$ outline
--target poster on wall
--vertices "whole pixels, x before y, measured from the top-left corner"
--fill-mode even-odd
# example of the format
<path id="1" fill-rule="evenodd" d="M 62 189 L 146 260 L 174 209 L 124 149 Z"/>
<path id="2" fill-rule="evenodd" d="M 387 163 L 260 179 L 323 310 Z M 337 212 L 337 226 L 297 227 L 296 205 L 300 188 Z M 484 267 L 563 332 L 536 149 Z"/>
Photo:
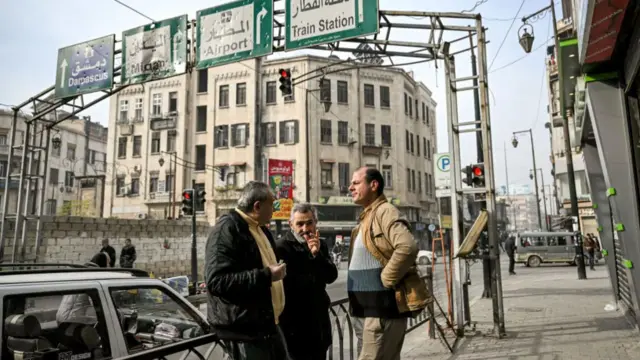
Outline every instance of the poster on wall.
<path id="1" fill-rule="evenodd" d="M 293 161 L 273 159 L 268 159 L 268 172 L 269 184 L 273 192 L 276 199 L 274 202 L 274 212 L 271 220 L 288 220 L 293 206 Z"/>

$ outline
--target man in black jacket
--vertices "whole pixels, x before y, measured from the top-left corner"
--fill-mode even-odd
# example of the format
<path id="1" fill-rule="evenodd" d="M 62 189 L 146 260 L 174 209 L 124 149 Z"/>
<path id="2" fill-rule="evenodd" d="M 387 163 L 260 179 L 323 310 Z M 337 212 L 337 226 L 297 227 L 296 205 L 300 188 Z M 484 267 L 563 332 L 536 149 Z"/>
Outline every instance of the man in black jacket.
<path id="1" fill-rule="evenodd" d="M 515 260 L 515 254 L 516 248 L 515 237 L 511 236 L 509 236 L 505 242 L 504 248 L 506 253 L 509 258 L 509 274 L 512 275 L 516 275 L 515 270 L 514 272 Z"/>
<path id="2" fill-rule="evenodd" d="M 105 252 L 109 257 L 110 268 L 115 266 L 116 258 L 116 251 L 113 247 L 109 245 L 109 240 L 106 238 L 102 240 L 102 247 L 100 251 L 101 252 Z"/>
<path id="3" fill-rule="evenodd" d="M 286 264 L 278 264 L 273 249 L 275 244 L 270 232 L 264 225 L 268 224 L 272 216 L 274 197 L 268 185 L 261 182 L 252 181 L 245 186 L 242 192 L 236 209 L 218 218 L 216 224 L 208 237 L 205 253 L 205 279 L 208 291 L 208 319 L 213 331 L 222 339 L 233 360 L 284 360 L 288 358 L 285 342 L 278 324 L 279 318 L 285 304 L 285 299 L 282 280 L 286 275 Z"/>
<path id="4" fill-rule="evenodd" d="M 317 222 L 317 215 L 315 209 L 309 204 L 298 204 L 293 207 L 289 223 L 291 230 L 276 242 L 276 255 L 287 264 L 287 276 L 284 280 L 284 286 L 287 303 L 279 320 L 286 339 L 290 355 L 292 360 L 325 360 L 327 356 L 327 350 L 331 343 L 332 332 L 329 315 L 330 299 L 326 291 L 326 285 L 334 282 L 338 275 L 336 267 L 332 261 L 327 244 L 319 239 L 316 228 Z"/>

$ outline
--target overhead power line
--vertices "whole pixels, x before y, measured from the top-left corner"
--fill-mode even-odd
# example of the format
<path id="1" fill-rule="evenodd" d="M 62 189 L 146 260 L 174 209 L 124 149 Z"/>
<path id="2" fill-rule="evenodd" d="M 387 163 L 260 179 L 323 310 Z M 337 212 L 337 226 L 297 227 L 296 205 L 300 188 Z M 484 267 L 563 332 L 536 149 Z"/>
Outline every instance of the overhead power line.
<path id="1" fill-rule="evenodd" d="M 491 62 L 490 61 L 489 71 L 490 71 L 503 46 L 506 41 L 513 26 L 517 18 L 521 11 L 526 0 L 523 0 L 518 9 L 509 27 L 506 32 L 504 37 L 500 45 Z"/>

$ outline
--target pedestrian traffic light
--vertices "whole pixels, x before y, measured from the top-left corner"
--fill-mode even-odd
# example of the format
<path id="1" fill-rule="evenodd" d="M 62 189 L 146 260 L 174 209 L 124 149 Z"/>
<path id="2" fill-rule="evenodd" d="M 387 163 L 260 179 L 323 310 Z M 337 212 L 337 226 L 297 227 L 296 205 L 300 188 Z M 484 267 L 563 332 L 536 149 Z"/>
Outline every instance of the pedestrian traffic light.
<path id="1" fill-rule="evenodd" d="M 468 165 L 462 169 L 462 173 L 464 174 L 462 181 L 464 183 L 470 186 L 472 186 L 473 168 L 473 166 L 472 165 Z"/>
<path id="2" fill-rule="evenodd" d="M 472 186 L 474 187 L 481 188 L 485 187 L 485 181 L 484 164 L 475 164 L 471 166 L 472 180 Z"/>
<path id="3" fill-rule="evenodd" d="M 198 190 L 197 195 L 197 202 L 203 206 L 204 206 L 206 193 L 204 190 Z"/>
<path id="4" fill-rule="evenodd" d="M 291 73 L 289 69 L 280 69 L 279 72 L 280 76 L 279 80 L 280 84 L 281 84 L 279 88 L 282 94 L 282 95 L 287 96 L 292 94 L 292 84 Z"/>
<path id="5" fill-rule="evenodd" d="M 194 210 L 193 207 L 193 189 L 184 189 L 182 193 L 182 211 L 184 215 L 192 215 Z"/>

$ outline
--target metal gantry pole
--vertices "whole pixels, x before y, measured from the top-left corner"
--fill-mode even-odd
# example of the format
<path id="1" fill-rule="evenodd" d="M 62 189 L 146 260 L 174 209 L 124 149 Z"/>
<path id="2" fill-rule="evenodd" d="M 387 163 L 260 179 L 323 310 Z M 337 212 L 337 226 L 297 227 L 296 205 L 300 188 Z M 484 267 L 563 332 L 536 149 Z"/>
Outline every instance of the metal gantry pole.
<path id="1" fill-rule="evenodd" d="M 26 214 L 22 214 L 23 207 L 28 212 L 27 206 L 25 206 L 23 198 L 23 192 L 25 192 L 24 182 L 27 169 L 28 158 L 27 154 L 30 150 L 29 142 L 33 125 L 31 122 L 25 122 L 26 128 L 23 139 L 21 164 L 19 176 L 18 193 L 16 212 L 16 218 L 14 232 L 11 261 L 15 263 L 16 259 L 17 246 L 20 233 L 22 229 L 22 223 Z"/>
<path id="2" fill-rule="evenodd" d="M 452 182 L 451 191 L 451 210 L 452 238 L 453 254 L 457 254 L 460 248 L 461 234 L 459 223 L 461 218 L 458 198 L 461 187 L 461 171 L 460 148 L 458 128 L 457 107 L 457 98 L 453 89 L 455 76 L 455 63 L 454 58 L 445 53 L 445 84 L 447 115 L 447 124 L 449 139 L 449 147 L 451 155 Z M 463 282 L 462 277 L 463 271 L 461 258 L 456 256 L 453 260 L 454 275 L 453 294 L 455 305 L 455 318 L 457 329 L 457 334 L 462 336 L 464 332 L 464 315 Z"/>
<path id="3" fill-rule="evenodd" d="M 538 184 L 537 171 L 534 169 L 537 169 L 536 158 L 535 148 L 533 134 L 530 128 L 528 131 L 530 138 L 531 147 L 532 155 L 532 159 L 534 171 L 534 176 L 536 200 L 536 205 L 538 220 L 539 229 L 543 230 L 542 223 L 542 217 L 540 207 L 540 203 L 539 188 Z"/>
<path id="4" fill-rule="evenodd" d="M 495 176 L 493 162 L 491 127 L 489 105 L 488 82 L 487 75 L 488 71 L 486 61 L 486 44 L 485 31 L 482 25 L 481 17 L 476 20 L 476 28 L 478 39 L 478 57 L 479 61 L 478 72 L 478 78 L 481 107 L 481 121 L 483 140 L 483 148 L 485 163 L 485 175 L 488 180 L 485 184 L 486 188 L 486 195 L 488 219 L 488 229 L 490 252 L 490 258 L 492 262 L 492 291 L 494 333 L 499 339 L 505 334 L 505 330 L 500 260 L 500 253 L 498 243 L 495 194 Z"/>
<path id="5" fill-rule="evenodd" d="M 10 132 L 10 142 L 6 173 L 4 191 L 4 195 L 2 199 L 2 221 L 0 221 L 0 264 L 4 259 L 4 254 L 7 224 L 9 219 L 8 212 L 8 208 L 10 192 L 9 192 L 11 181 L 11 173 L 13 170 L 13 159 L 15 151 L 15 142 L 19 108 L 13 108 L 14 112 Z M 16 222 L 17 220 L 17 216 L 18 212 L 16 212 Z"/>
<path id="6" fill-rule="evenodd" d="M 38 190 L 40 195 L 38 203 L 37 213 L 36 234 L 34 253 L 34 262 L 37 263 L 39 258 L 39 249 L 42 239 L 41 232 L 42 234 L 42 220 L 45 197 L 46 185 L 47 187 L 49 176 L 48 166 L 49 154 L 50 134 L 51 136 L 50 128 L 45 127 L 44 134 L 44 139 L 45 139 L 43 148 L 44 156 L 44 161 L 39 165 L 43 172 L 42 179 L 42 189 Z M 37 175 L 41 175 L 39 171 Z"/>

